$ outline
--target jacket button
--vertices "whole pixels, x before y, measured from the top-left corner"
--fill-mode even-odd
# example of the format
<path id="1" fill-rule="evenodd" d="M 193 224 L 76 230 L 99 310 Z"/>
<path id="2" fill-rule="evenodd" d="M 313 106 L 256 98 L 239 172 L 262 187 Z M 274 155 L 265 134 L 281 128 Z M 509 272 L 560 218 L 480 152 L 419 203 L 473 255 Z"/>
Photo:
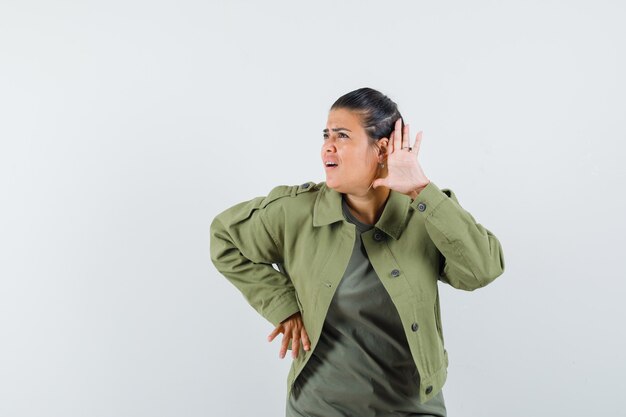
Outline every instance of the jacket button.
<path id="1" fill-rule="evenodd" d="M 432 386 L 428 386 L 425 391 L 426 394 L 430 394 L 432 392 L 433 388 Z"/>
<path id="2" fill-rule="evenodd" d="M 397 269 L 393 269 L 391 272 L 392 277 L 396 277 L 400 275 L 400 271 Z"/>
<path id="3" fill-rule="evenodd" d="M 425 211 L 426 207 L 426 204 L 422 202 L 420 202 L 417 206 L 418 210 L 421 212 Z"/>
<path id="4" fill-rule="evenodd" d="M 376 231 L 373 236 L 375 241 L 382 241 L 384 238 L 383 234 L 381 232 L 377 231 Z"/>
<path id="5" fill-rule="evenodd" d="M 417 323 L 413 323 L 411 327 L 412 331 L 414 331 L 414 332 L 418 330 L 419 327 Z"/>
<path id="6" fill-rule="evenodd" d="M 301 187 L 306 189 L 307 188 L 311 185 L 309 183 L 305 183 L 301 185 Z"/>

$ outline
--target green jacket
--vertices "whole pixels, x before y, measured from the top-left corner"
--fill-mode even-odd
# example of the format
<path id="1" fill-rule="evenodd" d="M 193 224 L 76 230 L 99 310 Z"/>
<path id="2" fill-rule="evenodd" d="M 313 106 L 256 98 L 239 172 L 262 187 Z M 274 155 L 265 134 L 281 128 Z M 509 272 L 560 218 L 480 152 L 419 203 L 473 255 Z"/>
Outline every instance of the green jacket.
<path id="1" fill-rule="evenodd" d="M 356 227 L 343 218 L 340 193 L 321 183 L 308 182 L 298 186 L 275 186 L 268 195 L 236 204 L 217 215 L 210 225 L 210 252 L 212 261 L 218 270 L 236 286 L 253 308 L 275 326 L 299 310 L 311 342 L 311 351 L 301 351 L 292 363 L 287 380 L 287 399 L 290 394 L 293 383 L 311 356 L 319 339 L 330 302 L 352 255 Z M 425 402 L 438 393 L 446 381 L 448 360 L 442 330 L 437 283 L 438 279 L 456 288 L 469 291 L 485 286 L 504 272 L 504 259 L 500 242 L 490 231 L 476 222 L 472 215 L 460 206 L 454 193 L 449 189 L 440 189 L 431 181 L 413 201 L 409 196 L 392 190 L 381 215 L 374 228 L 362 234 L 362 240 L 373 267 L 389 294 L 399 314 L 418 373 L 420 389 L 420 401 Z"/>

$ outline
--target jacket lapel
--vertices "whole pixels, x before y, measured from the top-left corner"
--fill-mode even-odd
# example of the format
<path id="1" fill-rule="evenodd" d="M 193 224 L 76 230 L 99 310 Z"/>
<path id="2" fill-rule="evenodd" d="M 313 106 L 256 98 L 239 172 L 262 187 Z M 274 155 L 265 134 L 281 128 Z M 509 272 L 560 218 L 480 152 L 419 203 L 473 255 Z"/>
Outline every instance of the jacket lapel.
<path id="1" fill-rule="evenodd" d="M 375 226 L 390 236 L 397 240 L 402 233 L 407 221 L 407 217 L 411 200 L 408 196 L 393 190 L 391 190 L 381 216 Z M 342 211 L 342 194 L 327 186 L 325 182 L 321 182 L 321 186 L 314 205 L 313 216 L 313 225 L 316 227 L 322 226 L 345 220 Z"/>

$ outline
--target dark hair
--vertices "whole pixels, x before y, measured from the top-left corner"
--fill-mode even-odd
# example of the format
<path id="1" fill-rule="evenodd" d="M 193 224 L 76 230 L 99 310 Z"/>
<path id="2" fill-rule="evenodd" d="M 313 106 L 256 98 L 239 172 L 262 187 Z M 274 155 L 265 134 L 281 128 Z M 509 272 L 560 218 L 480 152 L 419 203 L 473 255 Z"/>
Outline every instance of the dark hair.
<path id="1" fill-rule="evenodd" d="M 380 92 L 371 88 L 364 87 L 350 92 L 338 98 L 329 110 L 342 109 L 347 109 L 358 113 L 361 117 L 361 123 L 372 143 L 384 137 L 389 137 L 394 129 L 395 123 L 397 119 L 402 117 L 398 109 L 398 105 L 388 97 Z M 402 120 L 402 127 L 404 127 L 404 121 Z"/>

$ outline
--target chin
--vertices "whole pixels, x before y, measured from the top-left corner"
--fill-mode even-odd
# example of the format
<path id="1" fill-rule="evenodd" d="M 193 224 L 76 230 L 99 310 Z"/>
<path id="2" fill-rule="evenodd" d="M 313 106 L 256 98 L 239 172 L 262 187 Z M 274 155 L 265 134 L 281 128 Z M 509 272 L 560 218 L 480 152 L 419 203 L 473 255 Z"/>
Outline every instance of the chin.
<path id="1" fill-rule="evenodd" d="M 337 182 L 335 181 L 326 179 L 326 184 L 328 188 L 336 189 L 338 186 Z"/>
<path id="2" fill-rule="evenodd" d="M 356 190 L 354 186 L 352 186 L 352 187 L 348 185 L 339 183 L 339 182 L 330 180 L 330 182 L 326 182 L 328 188 L 330 188 L 339 193 L 344 194 L 358 194 L 359 192 L 357 188 Z"/>
<path id="3" fill-rule="evenodd" d="M 343 192 L 342 189 L 341 183 L 338 181 L 334 179 L 328 179 L 327 177 L 326 182 L 327 187 L 332 189 L 338 192 Z"/>

